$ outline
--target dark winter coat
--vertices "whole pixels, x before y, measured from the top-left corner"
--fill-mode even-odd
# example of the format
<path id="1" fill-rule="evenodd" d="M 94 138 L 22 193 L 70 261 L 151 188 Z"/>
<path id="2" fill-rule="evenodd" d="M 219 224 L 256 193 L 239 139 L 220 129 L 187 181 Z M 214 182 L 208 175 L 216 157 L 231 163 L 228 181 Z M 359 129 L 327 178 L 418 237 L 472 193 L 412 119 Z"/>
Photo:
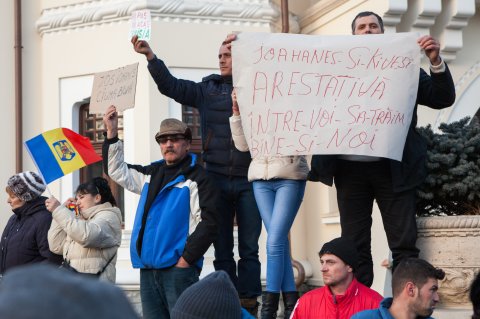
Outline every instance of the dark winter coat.
<path id="1" fill-rule="evenodd" d="M 191 106 L 198 109 L 201 119 L 201 123 L 202 145 L 203 149 L 202 158 L 206 165 L 206 169 L 222 175 L 242 176 L 246 177 L 251 159 L 250 152 L 239 152 L 233 144 L 229 122 L 229 118 L 232 113 L 232 102 L 231 98 L 232 86 L 232 77 L 225 77 L 215 74 L 206 77 L 199 83 L 187 80 L 178 79 L 171 75 L 164 62 L 155 57 L 148 64 L 148 68 L 160 92 L 181 104 Z"/>
<path id="2" fill-rule="evenodd" d="M 58 264 L 61 263 L 62 257 L 54 254 L 50 251 L 47 238 L 48 231 L 50 227 L 52 219 L 52 214 L 45 208 L 45 197 L 39 197 L 26 203 L 22 206 L 13 210 L 14 215 L 11 216 L 3 232 L 0 244 L 1 253 L 0 256 L 0 274 L 4 274 L 8 270 L 13 267 L 25 264 L 48 261 Z"/>
<path id="3" fill-rule="evenodd" d="M 442 109 L 451 106 L 455 100 L 455 89 L 452 77 L 447 65 L 445 72 L 428 74 L 422 69 L 420 69 L 419 80 L 416 103 L 411 123 L 408 132 L 403 152 L 402 161 L 389 160 L 390 164 L 394 192 L 400 192 L 414 188 L 423 182 L 427 174 L 425 163 L 426 163 L 427 149 L 426 140 L 416 131 L 417 117 L 417 104 L 424 105 L 434 109 Z M 319 181 L 330 186 L 332 186 L 336 170 L 337 155 L 313 155 L 311 165 L 311 170 L 309 174 L 308 180 L 313 181 Z"/>

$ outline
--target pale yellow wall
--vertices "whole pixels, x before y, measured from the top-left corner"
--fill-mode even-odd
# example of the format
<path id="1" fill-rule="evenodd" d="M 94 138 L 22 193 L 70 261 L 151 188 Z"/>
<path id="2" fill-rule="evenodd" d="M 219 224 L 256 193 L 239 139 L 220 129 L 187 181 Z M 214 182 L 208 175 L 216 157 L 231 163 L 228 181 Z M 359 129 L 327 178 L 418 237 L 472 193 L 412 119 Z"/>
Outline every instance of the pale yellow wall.
<path id="1" fill-rule="evenodd" d="M 468 24 L 465 28 L 463 35 L 463 42 L 464 48 L 458 52 L 455 61 L 450 63 L 451 67 L 451 71 L 453 76 L 456 81 L 471 67 L 472 63 L 480 61 L 480 48 L 478 48 L 479 37 L 480 23 L 480 1 L 476 7 L 476 15 L 469 19 Z"/>
<path id="2" fill-rule="evenodd" d="M 480 81 L 480 50 L 478 38 L 478 33 L 480 29 L 480 2 L 477 0 L 476 13 L 473 17 L 469 19 L 468 24 L 465 28 L 463 34 L 463 49 L 458 52 L 455 60 L 449 63 L 450 68 L 456 85 L 457 95 L 456 103 L 453 107 L 464 109 L 468 107 L 468 111 L 462 112 L 462 117 L 467 115 L 472 117 L 480 107 L 479 99 L 480 95 L 478 91 L 478 81 Z M 447 122 L 452 109 L 450 108 L 440 115 L 440 120 Z M 468 98 L 462 99 L 462 94 L 465 98 L 468 94 Z M 477 86 L 472 86 L 475 81 Z M 466 103 L 461 106 L 460 103 Z"/>
<path id="3" fill-rule="evenodd" d="M 44 92 L 42 89 L 42 78 L 43 66 L 41 62 L 43 54 L 41 46 L 41 39 L 36 29 L 35 21 L 41 13 L 41 7 L 38 1 L 30 4 L 30 2 L 22 1 L 22 5 L 23 67 L 23 107 L 24 111 L 23 118 L 23 140 L 26 140 L 40 133 L 45 126 L 41 119 L 45 115 L 43 106 L 41 102 L 42 96 Z M 24 169 L 36 170 L 36 168 L 31 160 L 27 151 L 24 147 L 23 157 Z M 47 115 L 52 118 L 57 113 L 51 113 Z"/>
<path id="4" fill-rule="evenodd" d="M 468 24 L 464 29 L 463 34 L 463 48 L 457 54 L 455 60 L 448 63 L 453 79 L 457 86 L 457 97 L 456 102 L 460 101 L 461 94 L 468 89 L 468 85 L 476 79 L 480 73 L 478 70 L 471 76 L 462 85 L 458 85 L 458 81 L 469 72 L 475 64 L 480 62 L 480 51 L 478 37 L 478 33 L 480 29 L 480 2 L 477 2 L 476 13 L 473 17 L 469 19 Z M 424 126 L 433 122 L 432 120 L 439 116 L 440 111 L 433 110 L 426 107 L 421 106 L 418 113 L 419 117 L 418 126 Z M 448 114 L 452 111 L 452 107 L 444 111 Z M 476 107 L 480 107 L 479 103 Z"/>
<path id="5" fill-rule="evenodd" d="M 0 202 L 0 208 L 3 213 L 0 216 L 0 230 L 3 231 L 4 226 L 12 213 L 10 207 L 6 202 L 5 186 L 9 177 L 16 173 L 15 156 L 16 145 L 15 140 L 15 80 L 14 31 L 14 1 L 3 1 L 0 12 L 0 18 L 2 22 L 2 36 L 4 43 L 0 50 L 0 69 L 2 73 L 0 80 L 0 93 L 3 103 L 0 119 L 0 131 L 5 138 L 3 142 L 0 176 L 2 194 Z M 38 36 L 36 32 L 35 23 L 40 11 L 39 2 L 32 2 L 22 1 L 22 55 L 23 63 L 22 67 L 23 85 L 23 124 L 24 130 L 23 139 L 27 138 L 29 130 L 38 130 L 42 124 L 39 119 L 42 112 L 40 100 L 40 67 L 39 60 L 40 54 Z M 36 170 L 32 162 L 28 162 L 28 153 L 22 145 L 24 163 L 23 170 Z"/>
<path id="6" fill-rule="evenodd" d="M 0 122 L 0 131 L 4 137 L 3 142 L 3 152 L 4 156 L 9 158 L 3 158 L 0 171 L 0 180 L 1 184 L 0 193 L 0 209 L 2 213 L 0 215 L 0 232 L 11 214 L 10 206 L 6 202 L 7 196 L 5 192 L 6 183 L 9 177 L 15 173 L 15 108 L 14 63 L 14 16 L 13 12 L 14 8 L 12 1 L 2 3 L 0 14 L 0 18 L 3 31 L 3 49 L 0 49 L 0 69 L 2 74 L 0 77 L 0 95 L 2 99 Z"/>
<path id="7" fill-rule="evenodd" d="M 42 8 L 48 9 L 46 8 L 52 8 L 69 5 L 77 5 L 79 4 L 91 2 L 91 0 L 41 0 Z"/>

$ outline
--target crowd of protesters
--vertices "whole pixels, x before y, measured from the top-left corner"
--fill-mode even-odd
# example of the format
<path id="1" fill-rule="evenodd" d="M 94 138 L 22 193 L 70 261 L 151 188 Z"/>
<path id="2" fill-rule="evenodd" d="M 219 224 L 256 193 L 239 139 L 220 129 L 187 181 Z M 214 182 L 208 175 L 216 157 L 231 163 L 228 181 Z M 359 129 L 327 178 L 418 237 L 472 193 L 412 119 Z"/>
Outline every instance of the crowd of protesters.
<path id="1" fill-rule="evenodd" d="M 140 293 L 143 318 L 257 318 L 261 295 L 261 319 L 276 318 L 283 299 L 283 318 L 430 318 L 439 300 L 438 287 L 446 273 L 418 257 L 415 211 L 415 189 L 424 179 L 425 142 L 415 132 L 417 103 L 434 108 L 444 108 L 453 104 L 455 97 L 453 81 L 447 65 L 440 55 L 440 44 L 431 36 L 420 36 L 418 44 L 430 62 L 430 73 L 420 69 L 417 98 L 401 162 L 375 157 L 348 155 L 331 156 L 313 155 L 310 169 L 305 156 L 251 158 L 242 125 L 240 110 L 233 87 L 231 45 L 236 35 L 229 35 L 221 45 L 218 54 L 220 75 L 208 75 L 199 83 L 174 77 L 161 59 L 156 56 L 148 43 L 134 36 L 131 40 L 135 52 L 146 56 L 149 71 L 160 92 L 182 104 L 194 106 L 200 112 L 204 166 L 191 151 L 192 133 L 187 124 L 172 118 L 163 120 L 154 136 L 163 159 L 148 165 L 129 164 L 124 161 L 123 141 L 118 138 L 118 114 L 114 104 L 108 108 L 102 118 L 107 132 L 102 151 L 104 172 L 113 182 L 140 196 L 132 231 L 130 254 L 133 267 L 140 269 Z M 0 244 L 0 318 L 87 318 L 139 318 L 122 291 L 115 287 L 117 251 L 121 243 L 121 214 L 106 178 L 98 177 L 78 186 L 74 198 L 69 198 L 62 204 L 54 197 L 42 197 L 47 185 L 39 174 L 28 171 L 13 175 L 7 182 L 6 191 L 13 214 L 3 232 Z M 323 244 L 319 252 L 320 264 L 324 286 L 310 291 L 299 298 L 291 262 L 288 234 L 302 201 L 307 180 L 336 186 L 342 236 Z M 384 298 L 370 287 L 373 281 L 373 265 L 371 251 L 372 204 L 375 199 L 378 204 L 393 257 L 392 297 Z M 352 20 L 352 35 L 382 34 L 384 30 L 382 18 L 373 12 L 361 12 Z M 260 280 L 259 239 L 262 220 L 267 232 L 266 290 L 262 292 Z M 215 250 L 214 272 L 199 280 L 204 254 L 213 243 Z M 474 309 L 473 319 L 480 318 L 480 280 L 478 275 L 471 287 L 470 296 Z M 234 218 L 238 226 L 239 261 L 233 259 L 233 230 Z"/>

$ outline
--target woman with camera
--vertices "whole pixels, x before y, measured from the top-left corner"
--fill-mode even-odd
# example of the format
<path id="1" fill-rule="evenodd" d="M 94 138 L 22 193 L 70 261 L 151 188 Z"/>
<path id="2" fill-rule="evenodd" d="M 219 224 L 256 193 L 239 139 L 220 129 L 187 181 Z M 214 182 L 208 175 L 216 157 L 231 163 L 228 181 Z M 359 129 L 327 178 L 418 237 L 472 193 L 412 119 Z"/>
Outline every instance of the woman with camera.
<path id="1" fill-rule="evenodd" d="M 122 217 L 107 181 L 103 178 L 99 177 L 78 186 L 75 199 L 70 198 L 62 206 L 57 199 L 52 197 L 45 201 L 46 207 L 52 214 L 53 219 L 48 235 L 48 240 L 51 251 L 57 254 L 62 254 L 64 259 L 62 267 L 77 272 L 99 277 L 104 280 L 115 282 L 116 272 L 115 268 L 117 251 L 121 243 L 121 229 Z M 72 210 L 68 207 L 75 208 Z"/>

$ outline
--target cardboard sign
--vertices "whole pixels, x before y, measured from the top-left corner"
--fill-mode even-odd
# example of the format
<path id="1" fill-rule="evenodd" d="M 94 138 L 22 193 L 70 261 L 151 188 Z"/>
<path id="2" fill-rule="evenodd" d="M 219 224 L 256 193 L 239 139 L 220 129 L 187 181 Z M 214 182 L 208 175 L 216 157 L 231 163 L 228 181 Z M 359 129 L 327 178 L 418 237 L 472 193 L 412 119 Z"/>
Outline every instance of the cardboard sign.
<path id="1" fill-rule="evenodd" d="M 136 34 L 140 40 L 150 41 L 151 37 L 151 16 L 149 10 L 139 10 L 137 11 L 133 11 L 131 20 L 130 39 Z"/>
<path id="2" fill-rule="evenodd" d="M 421 51 L 417 43 L 418 34 L 413 33 L 355 36 L 322 36 L 260 33 L 240 33 L 232 44 L 233 68 L 233 79 L 241 114 L 243 127 L 252 157 L 318 154 L 351 154 L 383 157 L 401 160 L 408 129 L 410 125 L 417 94 Z"/>
<path id="3" fill-rule="evenodd" d="M 90 101 L 89 112 L 92 113 L 99 113 L 103 114 L 110 105 L 115 105 L 118 111 L 122 111 L 129 108 L 133 108 L 135 104 L 135 97 L 138 67 L 138 63 L 136 63 L 113 70 L 94 74 L 93 87 Z"/>

